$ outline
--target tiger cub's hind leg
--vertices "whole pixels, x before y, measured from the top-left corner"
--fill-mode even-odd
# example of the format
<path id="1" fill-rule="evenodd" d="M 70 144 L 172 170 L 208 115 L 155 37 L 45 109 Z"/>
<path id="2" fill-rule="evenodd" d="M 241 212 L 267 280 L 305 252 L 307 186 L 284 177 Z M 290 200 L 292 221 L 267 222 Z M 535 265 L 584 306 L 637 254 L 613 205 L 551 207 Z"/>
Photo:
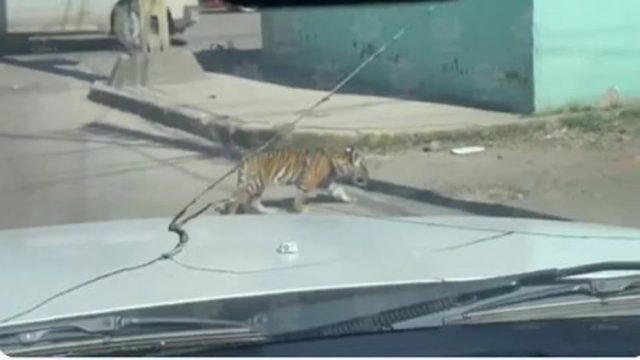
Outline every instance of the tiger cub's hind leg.
<path id="1" fill-rule="evenodd" d="M 242 208 L 243 212 L 246 212 L 246 204 L 250 198 L 250 194 L 243 189 L 239 189 L 234 193 L 232 198 L 227 202 L 225 209 L 225 214 L 229 215 L 236 214 L 239 208 Z"/>

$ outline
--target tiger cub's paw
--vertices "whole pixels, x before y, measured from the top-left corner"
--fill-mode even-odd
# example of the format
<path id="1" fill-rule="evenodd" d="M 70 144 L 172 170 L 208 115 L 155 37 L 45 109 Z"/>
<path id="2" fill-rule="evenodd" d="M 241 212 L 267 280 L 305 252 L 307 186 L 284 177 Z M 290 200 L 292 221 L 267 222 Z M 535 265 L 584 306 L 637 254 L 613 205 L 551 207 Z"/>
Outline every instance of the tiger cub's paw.
<path id="1" fill-rule="evenodd" d="M 267 215 L 270 214 L 275 214 L 280 212 L 278 209 L 270 207 L 263 207 L 260 212 L 258 213 Z"/>
<path id="2" fill-rule="evenodd" d="M 296 212 L 299 214 L 304 214 L 309 213 L 310 210 L 308 206 L 306 206 L 300 209 L 296 209 Z"/>
<path id="3" fill-rule="evenodd" d="M 347 203 L 352 202 L 352 198 L 349 196 L 347 194 L 342 187 L 335 187 L 330 190 L 330 192 L 332 197 L 337 200 L 343 202 Z"/>

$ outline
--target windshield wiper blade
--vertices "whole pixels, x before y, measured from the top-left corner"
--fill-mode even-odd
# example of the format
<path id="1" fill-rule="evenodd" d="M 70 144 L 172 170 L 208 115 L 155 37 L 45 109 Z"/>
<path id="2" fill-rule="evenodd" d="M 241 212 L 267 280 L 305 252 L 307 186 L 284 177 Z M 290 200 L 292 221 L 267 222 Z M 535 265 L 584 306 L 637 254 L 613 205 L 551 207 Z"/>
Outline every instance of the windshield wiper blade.
<path id="1" fill-rule="evenodd" d="M 504 303 L 494 302 L 495 307 L 509 303 L 508 299 L 514 301 L 521 302 L 579 294 L 601 297 L 619 295 L 640 287 L 640 276 L 634 278 L 570 279 L 571 276 L 583 275 L 606 271 L 640 271 L 640 262 L 601 262 L 566 268 L 554 268 L 484 280 L 469 284 L 469 289 L 455 294 L 381 311 L 374 314 L 356 317 L 311 329 L 307 329 L 290 335 L 306 337 L 347 335 L 362 332 L 371 332 L 393 330 L 395 324 L 425 316 L 443 313 L 456 308 L 467 307 L 493 299 L 505 299 Z M 522 289 L 537 286 L 554 286 L 546 291 L 526 294 L 518 298 L 517 292 Z M 442 318 L 442 325 L 446 321 Z"/>
<path id="2" fill-rule="evenodd" d="M 573 267 L 548 269 L 520 275 L 516 275 L 515 278 L 521 285 L 528 285 L 566 278 L 572 276 L 583 275 L 606 271 L 640 271 L 640 261 L 631 261 L 627 262 L 604 262 L 592 263 Z"/>
<path id="3" fill-rule="evenodd" d="M 5 330 L 0 330 L 0 345 L 29 345 L 51 340 L 63 341 L 71 339 L 79 339 L 97 337 L 144 334 L 153 331 L 166 331 L 216 329 L 242 329 L 251 330 L 249 324 L 237 321 L 184 317 L 153 317 L 113 316 L 101 316 L 89 318 L 70 320 L 63 320 L 46 325 L 30 326 L 18 326 Z"/>
<path id="4" fill-rule="evenodd" d="M 516 305 L 557 298 L 580 295 L 592 298 L 603 299 L 632 293 L 640 291 L 640 275 L 615 278 L 567 279 L 572 276 L 602 271 L 613 271 L 638 270 L 633 263 L 602 263 L 557 270 L 557 275 L 564 285 L 541 289 L 522 294 L 509 295 L 502 298 L 469 308 L 461 315 L 465 317 L 471 313 L 492 310 L 496 310 Z M 522 282 L 520 286 L 550 285 L 546 280 L 533 278 Z"/>

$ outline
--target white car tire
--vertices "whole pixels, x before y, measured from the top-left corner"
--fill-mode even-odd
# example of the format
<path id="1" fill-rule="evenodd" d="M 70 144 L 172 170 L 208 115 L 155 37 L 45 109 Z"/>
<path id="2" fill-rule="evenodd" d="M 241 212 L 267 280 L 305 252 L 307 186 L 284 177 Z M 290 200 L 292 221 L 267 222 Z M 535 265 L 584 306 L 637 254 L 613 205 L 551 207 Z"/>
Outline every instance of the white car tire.
<path id="1" fill-rule="evenodd" d="M 142 45 L 141 28 L 141 22 L 138 8 L 137 7 L 137 1 L 124 1 L 117 4 L 114 10 L 113 23 L 113 31 L 119 42 L 123 44 L 128 51 L 135 51 L 141 49 Z"/>

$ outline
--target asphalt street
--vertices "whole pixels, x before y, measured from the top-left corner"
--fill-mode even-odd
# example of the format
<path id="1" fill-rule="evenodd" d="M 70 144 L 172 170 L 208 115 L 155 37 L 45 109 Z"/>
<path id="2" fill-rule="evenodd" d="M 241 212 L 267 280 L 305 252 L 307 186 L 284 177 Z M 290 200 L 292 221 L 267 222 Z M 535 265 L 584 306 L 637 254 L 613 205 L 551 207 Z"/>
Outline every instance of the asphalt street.
<path id="1" fill-rule="evenodd" d="M 236 162 L 225 149 L 190 135 L 158 125 L 138 117 L 93 103 L 86 99 L 91 82 L 107 77 L 120 50 L 111 39 L 33 40 L 29 47 L 5 52 L 0 60 L 0 108 L 2 112 L 0 124 L 0 198 L 0 229 L 150 217 L 169 217 L 211 182 L 231 168 Z M 199 24 L 180 36 L 181 44 L 193 51 L 209 48 L 213 44 L 230 44 L 238 48 L 257 49 L 261 45 L 259 14 L 212 14 L 203 16 Z M 351 190 L 358 200 L 353 204 L 343 204 L 320 201 L 312 204 L 311 211 L 318 213 L 349 213 L 365 215 L 401 215 L 462 213 L 451 209 L 380 194 L 367 194 L 360 190 Z M 233 175 L 203 200 L 213 200 L 227 197 L 233 188 L 235 179 Z M 267 197 L 275 200 L 274 206 L 283 203 L 278 200 L 291 194 L 290 189 L 269 191 Z"/>

